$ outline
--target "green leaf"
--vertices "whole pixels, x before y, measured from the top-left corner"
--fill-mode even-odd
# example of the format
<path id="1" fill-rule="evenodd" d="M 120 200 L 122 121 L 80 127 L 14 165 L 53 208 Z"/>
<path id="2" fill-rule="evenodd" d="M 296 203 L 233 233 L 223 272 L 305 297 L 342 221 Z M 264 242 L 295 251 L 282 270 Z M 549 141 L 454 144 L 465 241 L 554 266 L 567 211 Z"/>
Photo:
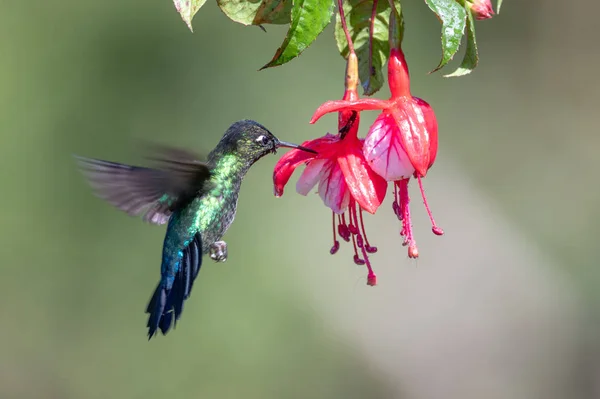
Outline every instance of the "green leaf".
<path id="1" fill-rule="evenodd" d="M 385 81 L 384 77 L 383 68 L 389 56 L 389 44 L 388 39 L 390 8 L 388 1 L 382 0 L 378 2 L 373 32 L 372 51 L 369 51 L 370 20 L 372 11 L 372 2 L 361 0 L 351 0 L 344 2 L 343 6 L 349 33 L 352 39 L 358 59 L 359 76 L 365 95 L 372 95 L 380 89 Z M 336 16 L 336 23 L 334 33 L 338 49 L 343 57 L 347 58 L 349 51 L 345 34 L 342 28 L 339 12 Z"/>
<path id="2" fill-rule="evenodd" d="M 292 7 L 292 0 L 216 0 L 222 11 L 232 20 L 241 24 L 246 25 L 277 24 L 286 24 L 290 22 L 290 15 Z"/>
<path id="3" fill-rule="evenodd" d="M 181 16 L 183 20 L 187 25 L 193 33 L 192 20 L 194 16 L 197 12 L 204 4 L 207 0 L 174 0 L 174 4 L 177 11 Z"/>
<path id="4" fill-rule="evenodd" d="M 466 24 L 466 14 L 465 9 L 454 0 L 425 0 L 430 9 L 437 15 L 442 24 L 442 57 L 439 64 L 431 73 L 435 72 L 445 66 L 455 55 L 459 48 Z"/>
<path id="5" fill-rule="evenodd" d="M 479 59 L 475 31 L 475 25 L 473 16 L 471 12 L 467 9 L 467 46 L 465 54 L 460 67 L 450 74 L 443 76 L 446 77 L 456 77 L 465 75 L 471 73 L 476 68 Z"/>
<path id="6" fill-rule="evenodd" d="M 332 14 L 333 4 L 333 0 L 294 0 L 291 15 L 291 23 L 285 39 L 271 61 L 260 69 L 282 65 L 288 62 L 299 55 L 311 44 L 330 22 Z"/>
<path id="7" fill-rule="evenodd" d="M 501 7 L 503 0 L 498 0 L 497 3 L 497 14 L 501 13 L 500 12 Z"/>

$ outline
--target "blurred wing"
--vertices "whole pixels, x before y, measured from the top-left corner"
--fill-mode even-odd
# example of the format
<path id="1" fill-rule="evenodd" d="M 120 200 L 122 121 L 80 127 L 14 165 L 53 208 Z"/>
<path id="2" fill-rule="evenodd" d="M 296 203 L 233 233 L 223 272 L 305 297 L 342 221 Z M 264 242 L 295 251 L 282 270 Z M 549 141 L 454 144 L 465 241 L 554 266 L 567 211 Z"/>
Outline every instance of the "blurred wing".
<path id="1" fill-rule="evenodd" d="M 166 184 L 167 194 L 177 198 L 175 208 L 184 205 L 196 196 L 209 189 L 208 182 L 212 175 L 212 171 L 207 163 L 197 160 L 200 158 L 195 153 L 178 148 L 154 144 L 151 148 L 151 155 L 147 157 L 157 163 L 157 168 L 152 170 L 157 170 L 163 173 L 166 177 Z"/>
<path id="2" fill-rule="evenodd" d="M 144 141 L 140 141 L 138 144 L 146 149 L 144 151 L 148 154 L 146 158 L 157 161 L 168 163 L 175 160 L 191 163 L 201 163 L 198 159 L 203 159 L 207 156 L 201 156 L 194 152 L 180 148 Z"/>
<path id="3" fill-rule="evenodd" d="M 208 165 L 193 158 L 192 154 L 183 150 L 165 149 L 156 152 L 156 156 L 151 157 L 158 163 L 158 168 L 149 168 L 133 166 L 100 160 L 81 157 L 76 157 L 80 168 L 98 197 L 105 199 L 109 203 L 133 216 L 142 216 L 145 221 L 156 224 L 163 224 L 167 222 L 173 211 L 186 204 L 207 189 L 207 182 L 212 174 Z"/>

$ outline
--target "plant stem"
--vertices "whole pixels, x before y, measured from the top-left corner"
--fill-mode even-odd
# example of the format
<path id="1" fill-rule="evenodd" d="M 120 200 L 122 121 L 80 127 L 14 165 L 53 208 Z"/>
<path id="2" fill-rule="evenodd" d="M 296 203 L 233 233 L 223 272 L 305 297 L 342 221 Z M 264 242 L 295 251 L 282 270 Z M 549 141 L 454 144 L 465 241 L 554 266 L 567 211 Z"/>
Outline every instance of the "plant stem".
<path id="1" fill-rule="evenodd" d="M 342 28 L 345 34 L 346 38 L 348 44 L 349 54 L 355 54 L 355 52 L 353 44 L 352 39 L 349 33 L 346 22 L 343 7 L 343 0 L 338 0 L 338 6 Z"/>
<path id="2" fill-rule="evenodd" d="M 369 72 L 370 76 L 374 76 L 376 72 L 373 67 L 373 46 L 374 24 L 377 13 L 378 0 L 373 0 L 372 10 L 371 14 L 369 34 Z"/>

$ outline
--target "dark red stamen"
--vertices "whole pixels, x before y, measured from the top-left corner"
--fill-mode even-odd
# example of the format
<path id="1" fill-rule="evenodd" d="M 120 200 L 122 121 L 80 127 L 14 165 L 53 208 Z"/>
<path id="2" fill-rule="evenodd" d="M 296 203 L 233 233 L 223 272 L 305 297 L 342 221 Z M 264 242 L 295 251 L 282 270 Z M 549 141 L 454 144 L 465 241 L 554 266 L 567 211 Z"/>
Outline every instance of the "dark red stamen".
<path id="1" fill-rule="evenodd" d="M 360 225 L 362 234 L 364 237 L 366 244 L 366 245 L 365 249 L 367 253 L 376 253 L 378 249 L 374 246 L 371 246 L 368 239 L 366 234 L 366 230 L 364 226 L 363 213 L 363 212 L 362 208 L 359 208 L 360 220 Z"/>
<path id="2" fill-rule="evenodd" d="M 346 226 L 345 216 L 346 215 L 342 214 L 338 225 L 338 232 L 340 236 L 343 239 L 347 242 L 351 241 L 349 240 L 351 235 L 347 225 Z"/>
<path id="3" fill-rule="evenodd" d="M 336 233 L 346 241 L 352 241 L 354 253 L 353 260 L 358 266 L 366 265 L 368 270 L 367 284 L 371 286 L 376 285 L 376 276 L 372 269 L 368 256 L 369 253 L 375 253 L 378 249 L 370 245 L 366 235 L 366 231 L 364 226 L 363 211 L 354 200 L 351 200 L 348 209 L 348 218 L 346 223 L 346 213 L 337 216 L 337 227 L 336 224 L 336 214 L 332 213 L 333 241 L 333 245 L 329 252 L 333 255 L 339 251 L 340 245 Z"/>
<path id="4" fill-rule="evenodd" d="M 353 257 L 355 264 L 360 265 L 364 265 L 365 263 L 365 261 L 359 257 L 357 248 L 356 235 L 352 235 L 352 239 L 354 250 L 354 257 Z"/>
<path id="5" fill-rule="evenodd" d="M 337 240 L 336 233 L 335 216 L 336 216 L 334 212 L 332 212 L 332 217 L 333 237 L 333 245 L 331 249 L 330 248 L 330 252 L 332 255 L 338 252 L 340 245 L 339 241 Z"/>
<path id="6" fill-rule="evenodd" d="M 367 281 L 367 285 L 372 286 L 376 286 L 377 282 L 376 276 L 372 269 L 370 262 L 368 258 L 368 255 L 365 248 L 363 246 L 362 250 L 365 261 L 364 261 L 366 265 L 368 270 Z"/>
<path id="7" fill-rule="evenodd" d="M 358 228 L 356 224 L 356 214 L 355 203 L 356 202 L 352 201 L 349 205 L 348 218 L 349 222 L 348 227 L 351 234 L 354 235 L 358 234 L 359 232 Z"/>
<path id="8" fill-rule="evenodd" d="M 417 175 L 417 178 L 424 205 L 425 207 L 431 222 L 432 226 L 432 232 L 437 235 L 443 235 L 444 233 L 443 229 L 436 225 L 436 224 L 429 206 L 427 200 L 422 183 L 421 177 Z"/>
<path id="9" fill-rule="evenodd" d="M 358 230 L 352 225 L 353 217 L 352 219 L 353 213 L 353 209 L 355 212 L 355 202 L 351 201 L 349 205 L 348 215 L 349 223 L 349 229 L 352 234 L 352 239 L 354 250 L 354 262 L 358 265 L 364 265 L 365 261 L 358 256 L 357 243 L 357 236 Z M 362 240 L 360 242 L 362 245 Z"/>

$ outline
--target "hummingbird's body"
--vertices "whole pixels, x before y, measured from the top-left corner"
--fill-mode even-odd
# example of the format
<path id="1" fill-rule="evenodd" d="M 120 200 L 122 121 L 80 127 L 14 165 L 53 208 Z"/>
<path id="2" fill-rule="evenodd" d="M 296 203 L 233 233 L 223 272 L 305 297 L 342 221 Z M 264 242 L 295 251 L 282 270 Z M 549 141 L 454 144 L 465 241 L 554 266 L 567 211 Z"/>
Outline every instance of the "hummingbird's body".
<path id="1" fill-rule="evenodd" d="M 206 162 L 199 162 L 196 156 L 184 150 L 172 149 L 163 149 L 156 159 L 162 163 L 158 169 L 138 167 L 84 158 L 78 158 L 83 170 L 98 195 L 128 214 L 136 216 L 142 215 L 145 220 L 155 224 L 168 224 L 163 246 L 160 281 L 147 307 L 149 339 L 153 336 L 159 327 L 164 335 L 170 329 L 173 319 L 178 320 L 202 264 L 202 256 L 208 252 L 215 261 L 225 261 L 227 256 L 227 246 L 221 239 L 235 218 L 238 196 L 242 180 L 249 169 L 258 159 L 282 146 L 305 149 L 292 144 L 281 142 L 261 125 L 253 121 L 245 120 L 233 124 L 227 131 L 215 149 L 211 151 Z"/>
<path id="2" fill-rule="evenodd" d="M 213 162 L 209 159 L 212 175 L 207 182 L 210 186 L 209 190 L 201 195 L 193 198 L 189 203 L 173 213 L 170 218 L 164 244 L 165 250 L 181 248 L 198 233 L 202 233 L 201 244 L 202 255 L 208 253 L 212 244 L 219 241 L 230 226 L 235 217 L 239 192 L 243 178 L 248 168 L 241 164 L 236 155 L 223 155 Z"/>

